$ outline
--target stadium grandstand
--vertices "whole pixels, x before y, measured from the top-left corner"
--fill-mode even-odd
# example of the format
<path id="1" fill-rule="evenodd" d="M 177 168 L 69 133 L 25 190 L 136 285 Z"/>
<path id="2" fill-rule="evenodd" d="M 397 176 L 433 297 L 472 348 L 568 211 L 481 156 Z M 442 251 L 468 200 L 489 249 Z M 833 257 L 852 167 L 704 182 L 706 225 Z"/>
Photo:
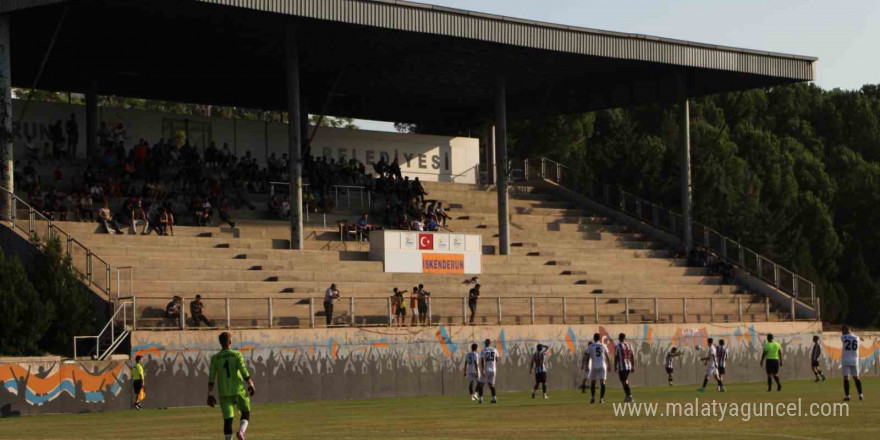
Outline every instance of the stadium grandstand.
<path id="1" fill-rule="evenodd" d="M 235 331 L 236 345 L 252 351 L 251 366 L 266 375 L 275 357 L 294 352 L 335 359 L 402 360 L 414 352 L 458 387 L 458 358 L 472 342 L 488 337 L 509 343 L 501 351 L 517 357 L 535 338 L 545 338 L 572 363 L 554 384 L 573 389 L 581 346 L 601 326 L 604 338 L 618 327 L 643 342 L 644 362 L 660 362 L 654 339 L 689 344 L 725 327 L 751 343 L 756 331 L 798 334 L 821 330 L 820 292 L 807 280 L 692 218 L 689 135 L 682 136 L 680 157 L 682 205 L 672 210 L 618 189 L 613 182 L 574 182 L 566 165 L 539 156 L 507 157 L 507 121 L 538 113 L 560 114 L 651 103 L 681 106 L 680 130 L 689 133 L 688 98 L 709 94 L 814 80 L 815 58 L 556 25 L 393 0 L 187 1 L 151 0 L 20 0 L 0 3 L 0 99 L 8 149 L 3 180 L 2 245 L 7 254 L 26 254 L 57 237 L 90 291 L 105 304 L 102 332 L 73 340 L 76 360 L 127 376 L 133 356 L 146 356 L 152 398 L 165 405 L 199 405 L 174 390 L 190 388 L 185 377 L 207 368 L 205 353 L 214 350 L 219 329 Z M 409 369 L 389 385 L 377 366 L 364 368 L 372 382 L 342 391 L 326 383 L 345 374 L 330 371 L 312 387 L 307 375 L 279 384 L 260 401 L 451 393 Z M 288 114 L 284 121 L 253 125 L 210 117 L 186 119 L 182 129 L 173 124 L 183 118 L 98 107 L 99 94 L 253 108 Z M 308 125 L 309 113 L 419 124 L 441 119 L 450 124 L 478 121 L 488 129 L 475 137 L 357 132 Z M 41 103 L 10 95 L 12 87 L 84 93 L 85 106 Z M 65 406 L 51 407 L 15 399 L 17 412 L 75 412 L 93 404 L 63 395 Z M 128 384 L 121 395 L 98 388 L 104 410 L 129 408 Z M 464 263 L 436 270 L 425 262 L 434 256 Z M 665 374 L 643 375 L 644 385 L 665 383 Z M 179 363 L 182 376 L 149 367 Z M 69 118 L 82 134 L 71 148 Z M 159 32 L 128 32 L 132 21 Z M 510 378 L 507 389 L 525 389 L 524 380 Z M 391 289 L 403 290 L 404 316 Z M 480 286 L 473 310 L 469 291 Z M 340 297 L 327 300 L 333 283 Z"/>

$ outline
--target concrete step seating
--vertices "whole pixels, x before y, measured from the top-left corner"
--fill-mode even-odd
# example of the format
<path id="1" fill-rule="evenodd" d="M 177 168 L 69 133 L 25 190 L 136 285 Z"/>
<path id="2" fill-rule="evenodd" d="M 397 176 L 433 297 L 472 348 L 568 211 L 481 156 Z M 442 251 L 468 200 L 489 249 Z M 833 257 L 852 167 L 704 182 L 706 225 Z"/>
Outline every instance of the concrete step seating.
<path id="1" fill-rule="evenodd" d="M 421 282 L 433 293 L 432 312 L 436 322 L 460 322 L 461 301 L 471 286 L 462 275 L 385 274 L 380 262 L 368 261 L 368 242 L 340 241 L 336 220 L 343 218 L 354 221 L 356 208 L 326 216 L 327 226 L 310 222 L 306 227 L 306 251 L 289 252 L 289 224 L 283 221 L 241 220 L 237 228 L 176 226 L 172 237 L 99 234 L 96 223 L 58 222 L 59 226 L 116 267 L 134 266 L 130 281 L 126 271 L 120 271 L 120 295 L 137 295 L 142 318 L 161 321 L 161 311 L 173 294 L 189 298 L 201 293 L 212 318 L 225 320 L 225 301 L 232 301 L 230 324 L 245 326 L 269 324 L 267 301 L 272 298 L 274 310 L 273 325 L 303 326 L 321 312 L 322 291 L 335 281 L 345 297 L 356 298 L 355 322 L 359 324 L 387 323 L 387 299 L 393 287 L 410 289 Z M 494 297 L 502 297 L 502 321 L 532 319 L 530 296 L 535 298 L 536 322 L 561 322 L 561 297 L 566 297 L 569 323 L 585 319 L 594 322 L 597 311 L 604 322 L 623 322 L 628 314 L 632 322 L 655 322 L 654 298 L 660 322 L 707 322 L 711 319 L 730 320 L 743 312 L 744 319 L 767 320 L 765 302 L 737 285 L 723 284 L 720 277 L 708 275 L 705 268 L 689 268 L 667 248 L 634 231 L 554 197 L 524 186 L 511 191 L 511 255 L 484 255 L 481 308 L 493 325 L 498 320 Z M 451 208 L 450 230 L 483 235 L 484 252 L 494 252 L 497 246 L 497 196 L 492 187 L 424 182 L 429 199 L 438 199 Z M 342 325 L 351 324 L 345 299 L 335 307 Z M 771 321 L 782 316 L 773 310 Z M 686 314 L 682 303 L 683 297 L 688 301 Z M 623 298 L 631 298 L 628 311 Z M 315 325 L 324 325 L 321 316 Z"/>

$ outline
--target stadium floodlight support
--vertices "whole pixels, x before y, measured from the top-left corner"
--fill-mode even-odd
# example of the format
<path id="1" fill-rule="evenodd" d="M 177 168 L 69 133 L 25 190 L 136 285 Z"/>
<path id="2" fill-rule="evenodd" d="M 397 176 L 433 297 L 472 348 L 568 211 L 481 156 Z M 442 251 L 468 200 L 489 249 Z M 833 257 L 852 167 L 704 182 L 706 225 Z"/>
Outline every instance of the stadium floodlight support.
<path id="1" fill-rule="evenodd" d="M 303 241 L 302 174 L 302 148 L 301 109 L 299 67 L 299 55 L 297 46 L 296 29 L 292 22 L 287 24 L 286 33 L 286 74 L 288 118 L 288 133 L 290 166 L 290 226 L 291 232 L 290 249 L 300 250 L 304 248 Z"/>
<path id="2" fill-rule="evenodd" d="M 98 125 L 97 83 L 93 81 L 85 96 L 86 124 L 86 157 L 91 160 L 98 155 L 97 135 Z"/>
<path id="3" fill-rule="evenodd" d="M 498 212 L 499 224 L 498 228 L 499 240 L 499 255 L 506 255 L 510 253 L 509 231 L 508 192 L 509 167 L 507 157 L 507 147 L 506 143 L 507 137 L 506 104 L 506 79 L 502 76 L 497 79 L 495 94 L 495 159 L 498 202 Z"/>
<path id="4" fill-rule="evenodd" d="M 495 126 L 487 122 L 485 130 L 486 178 L 486 184 L 496 184 L 495 156 L 496 152 L 495 143 Z"/>
<path id="5" fill-rule="evenodd" d="M 2 204 L 0 215 L 9 221 L 13 221 L 15 213 L 13 158 L 12 129 L 11 62 L 10 57 L 11 50 L 10 41 L 10 14 L 0 14 L 0 144 L 0 159 L 3 170 L 3 180 L 0 185 L 9 189 L 10 193 L 3 195 Z"/>

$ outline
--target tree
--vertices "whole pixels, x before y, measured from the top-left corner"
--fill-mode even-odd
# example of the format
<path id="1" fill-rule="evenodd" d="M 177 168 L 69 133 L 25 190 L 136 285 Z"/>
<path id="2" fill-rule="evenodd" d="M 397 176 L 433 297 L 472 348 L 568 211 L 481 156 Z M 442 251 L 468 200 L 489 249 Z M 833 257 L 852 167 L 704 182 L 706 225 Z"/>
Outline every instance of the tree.
<path id="1" fill-rule="evenodd" d="M 360 128 L 354 123 L 354 118 L 337 117 L 329 116 L 311 115 L 309 118 L 310 125 L 316 125 L 320 123 L 321 127 L 352 129 L 356 130 Z"/>
<path id="2" fill-rule="evenodd" d="M 49 314 L 51 323 L 48 329 L 40 340 L 40 347 L 49 352 L 57 354 L 71 354 L 73 336 L 90 335 L 95 334 L 96 310 L 91 293 L 74 270 L 70 257 L 63 254 L 59 240 L 53 237 L 44 248 L 42 258 L 32 275 L 32 281 L 43 302 L 52 306 Z"/>
<path id="3" fill-rule="evenodd" d="M 0 323 L 0 355 L 13 356 L 37 355 L 42 353 L 38 344 L 41 338 L 49 327 L 49 320 L 52 313 L 52 306 L 42 302 L 36 290 L 29 280 L 21 262 L 18 258 L 6 255 L 0 250 L 0 284 Z"/>

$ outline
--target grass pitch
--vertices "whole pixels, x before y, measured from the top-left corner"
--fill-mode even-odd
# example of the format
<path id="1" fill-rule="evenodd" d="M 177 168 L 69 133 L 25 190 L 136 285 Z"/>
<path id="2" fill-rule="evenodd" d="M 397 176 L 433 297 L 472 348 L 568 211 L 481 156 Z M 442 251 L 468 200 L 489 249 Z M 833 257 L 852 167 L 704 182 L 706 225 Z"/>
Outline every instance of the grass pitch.
<path id="1" fill-rule="evenodd" d="M 531 399 L 528 392 L 500 393 L 498 405 L 473 403 L 463 390 L 462 396 L 394 398 L 362 400 L 269 404 L 255 405 L 247 439 L 420 439 L 611 439 L 615 440 L 630 439 L 867 439 L 880 437 L 880 391 L 880 379 L 863 380 L 867 400 L 850 402 L 848 417 L 781 416 L 752 418 L 748 422 L 728 415 L 722 422 L 716 417 L 653 417 L 615 416 L 612 403 L 622 401 L 623 395 L 616 380 L 610 381 L 605 405 L 589 405 L 589 395 L 576 391 L 549 391 L 550 400 Z M 223 439 L 220 410 L 204 407 L 65 415 L 50 415 L 0 419 L 0 439 Z M 841 379 L 816 384 L 808 381 L 786 381 L 782 392 L 766 393 L 764 383 L 730 384 L 726 393 L 711 391 L 698 393 L 693 385 L 633 389 L 636 402 L 659 402 L 658 413 L 665 411 L 667 402 L 694 403 L 694 399 L 740 405 L 747 402 L 797 403 L 801 398 L 803 411 L 808 412 L 810 403 L 838 403 L 843 396 Z"/>

